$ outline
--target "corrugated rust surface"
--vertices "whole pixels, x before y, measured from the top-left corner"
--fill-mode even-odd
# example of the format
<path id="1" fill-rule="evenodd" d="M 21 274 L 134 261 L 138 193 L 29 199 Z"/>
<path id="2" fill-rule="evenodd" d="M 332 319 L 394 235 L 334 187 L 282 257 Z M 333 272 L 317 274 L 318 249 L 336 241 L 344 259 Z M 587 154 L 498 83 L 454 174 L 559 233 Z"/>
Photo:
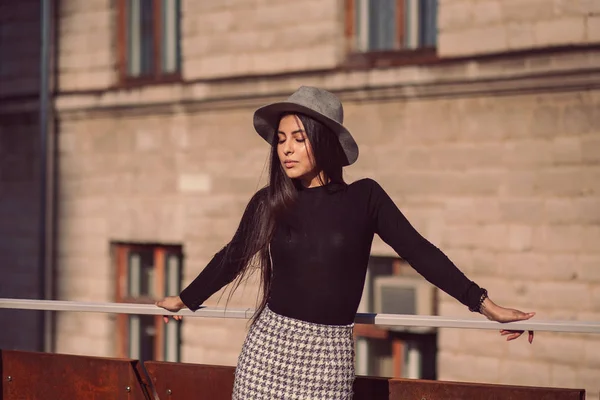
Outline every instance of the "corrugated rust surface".
<path id="1" fill-rule="evenodd" d="M 2 367 L 2 400 L 80 400 L 84 399 L 103 400 L 150 400 L 142 384 L 137 367 L 138 362 L 134 360 L 115 359 L 17 351 L 1 351 Z"/>
<path id="2" fill-rule="evenodd" d="M 393 379 L 389 381 L 390 387 L 390 400 L 400 399 L 405 400 L 459 400 L 468 399 L 491 400 L 585 400 L 585 391 L 577 389 L 568 389 L 546 388 L 500 385 L 434 381 Z"/>
<path id="3" fill-rule="evenodd" d="M 161 400 L 231 400 L 234 377 L 234 368 L 231 367 L 177 363 L 149 361 L 144 363 L 151 381 L 155 388 L 158 395 Z"/>

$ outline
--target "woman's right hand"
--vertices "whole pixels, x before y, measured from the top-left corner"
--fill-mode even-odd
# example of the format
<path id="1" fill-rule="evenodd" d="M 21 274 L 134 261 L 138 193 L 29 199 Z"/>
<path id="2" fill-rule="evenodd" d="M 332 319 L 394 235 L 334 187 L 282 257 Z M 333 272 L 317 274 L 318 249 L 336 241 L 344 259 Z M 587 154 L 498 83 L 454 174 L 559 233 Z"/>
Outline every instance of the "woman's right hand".
<path id="1" fill-rule="evenodd" d="M 165 309 L 172 312 L 177 312 L 186 306 L 185 305 L 179 296 L 168 296 L 163 299 L 156 302 L 155 305 Z M 173 315 L 173 319 L 180 321 L 183 317 L 179 315 Z M 169 320 L 169 316 L 164 316 L 163 318 L 166 324 Z"/>

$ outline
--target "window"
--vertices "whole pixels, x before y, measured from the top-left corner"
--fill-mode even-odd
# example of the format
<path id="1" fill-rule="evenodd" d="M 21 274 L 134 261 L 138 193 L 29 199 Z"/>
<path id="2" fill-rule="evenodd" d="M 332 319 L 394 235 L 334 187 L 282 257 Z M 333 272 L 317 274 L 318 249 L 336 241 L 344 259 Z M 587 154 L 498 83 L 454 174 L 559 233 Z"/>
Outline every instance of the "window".
<path id="1" fill-rule="evenodd" d="M 355 45 L 355 49 L 361 52 L 424 48 L 425 47 L 435 47 L 437 36 L 437 0 L 353 0 L 354 5 Z"/>
<path id="2" fill-rule="evenodd" d="M 119 71 L 121 82 L 133 82 L 144 83 L 177 79 L 180 74 L 181 65 L 180 46 L 180 0 L 118 0 L 119 32 L 118 44 L 119 54 Z"/>
<path id="3" fill-rule="evenodd" d="M 409 64 L 436 60 L 437 30 L 437 0 L 346 0 L 346 33 L 348 44 L 350 66 L 364 66 L 368 67 L 385 66 L 392 64 Z"/>
<path id="4" fill-rule="evenodd" d="M 113 249 L 115 254 L 117 278 L 116 301 L 130 303 L 152 304 L 160 298 L 179 294 L 182 269 L 182 252 L 179 246 L 146 245 L 126 244 L 114 244 Z M 118 341 L 118 356 L 131 358 L 140 360 L 179 361 L 180 323 L 172 320 L 165 326 L 162 316 L 144 315 L 118 315 L 119 334 Z"/>
<path id="5" fill-rule="evenodd" d="M 379 327 L 357 324 L 355 329 L 356 349 L 356 367 L 358 375 L 421 379 L 436 379 L 436 352 L 437 334 L 435 329 L 427 328 Z M 421 277 L 407 264 L 400 259 L 381 257 L 371 257 L 362 299 L 359 308 L 359 312 L 376 313 L 420 314 L 435 314 L 435 288 Z"/>

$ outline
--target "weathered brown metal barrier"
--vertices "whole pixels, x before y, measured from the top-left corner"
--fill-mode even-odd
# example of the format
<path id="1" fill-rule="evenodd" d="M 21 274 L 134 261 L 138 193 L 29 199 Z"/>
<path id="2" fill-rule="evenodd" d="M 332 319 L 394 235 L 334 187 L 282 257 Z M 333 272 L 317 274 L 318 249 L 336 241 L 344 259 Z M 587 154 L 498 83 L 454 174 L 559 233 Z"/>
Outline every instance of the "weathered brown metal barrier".
<path id="1" fill-rule="evenodd" d="M 490 400 L 585 400 L 585 390 L 573 389 L 547 388 L 470 383 L 395 379 L 390 381 L 390 399 L 441 400 L 475 399 Z"/>
<path id="2" fill-rule="evenodd" d="M 224 399 L 231 400 L 234 376 L 234 367 L 216 366 L 148 361 L 144 363 L 153 384 L 160 399 L 176 400 L 181 399 L 210 400 L 217 400 Z"/>
<path id="3" fill-rule="evenodd" d="M 105 400 L 153 400 L 153 392 L 162 400 L 230 400 L 234 376 L 234 368 L 230 367 L 148 361 L 143 364 L 151 380 L 148 380 L 140 362 L 133 360 L 13 351 L 1 351 L 0 372 L 2 376 L 0 387 L 2 395 L 1 400 L 78 400 L 82 399 Z M 434 381 L 359 377 L 355 381 L 355 400 L 447 400 L 458 399 L 501 400 L 585 400 L 585 390 L 544 388 Z"/>
<path id="4" fill-rule="evenodd" d="M 234 375 L 234 368 L 230 367 L 175 363 L 149 361 L 144 364 L 158 395 L 160 399 L 179 400 L 189 399 L 206 400 L 231 400 Z M 388 379 L 378 378 L 358 377 L 355 382 L 355 400 L 389 400 L 389 390 Z"/>
<path id="5" fill-rule="evenodd" d="M 585 400 L 585 391 L 577 389 L 564 389 L 466 383 L 403 379 L 392 379 L 365 377 L 357 377 L 354 387 L 354 400 L 462 400 L 467 399 L 486 400 Z M 234 367 L 218 367 L 202 365 L 158 362 L 146 362 L 145 366 L 158 393 L 160 399 L 179 400 L 197 399 L 202 400 L 230 400 L 233 383 Z"/>
<path id="6" fill-rule="evenodd" d="M 86 399 L 101 400 L 108 399 L 147 400 L 151 398 L 148 394 L 148 387 L 140 364 L 137 360 L 119 359 L 14 351 L 1 351 L 1 360 L 0 369 L 2 373 L 2 400 L 79 400 Z"/>

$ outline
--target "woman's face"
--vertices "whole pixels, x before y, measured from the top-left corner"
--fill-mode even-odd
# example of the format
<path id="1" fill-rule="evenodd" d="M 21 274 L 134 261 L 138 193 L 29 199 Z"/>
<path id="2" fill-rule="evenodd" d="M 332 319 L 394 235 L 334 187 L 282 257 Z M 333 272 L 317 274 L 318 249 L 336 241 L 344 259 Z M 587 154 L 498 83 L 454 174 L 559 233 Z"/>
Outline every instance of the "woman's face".
<path id="1" fill-rule="evenodd" d="M 318 179 L 311 145 L 302 123 L 298 117 L 294 115 L 287 115 L 280 120 L 278 131 L 277 153 L 282 166 L 288 177 L 292 179 L 299 179 L 304 186 L 310 187 L 315 185 Z"/>

